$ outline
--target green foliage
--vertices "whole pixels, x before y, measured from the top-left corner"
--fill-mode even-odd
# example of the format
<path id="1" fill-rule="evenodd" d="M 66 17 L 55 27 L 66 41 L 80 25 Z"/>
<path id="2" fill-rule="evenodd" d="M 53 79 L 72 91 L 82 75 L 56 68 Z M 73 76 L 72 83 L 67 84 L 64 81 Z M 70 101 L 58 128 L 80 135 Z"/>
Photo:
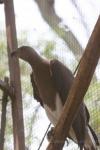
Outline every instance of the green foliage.
<path id="1" fill-rule="evenodd" d="M 96 134 L 97 132 L 99 136 L 100 132 L 100 104 L 95 104 L 93 108 L 93 104 L 92 107 L 90 111 L 91 117 L 91 124 L 94 128 L 96 132 Z"/>
<path id="2" fill-rule="evenodd" d="M 0 31 L 0 79 L 4 80 L 4 78 L 8 73 L 8 61 L 6 47 L 6 43 L 5 32 L 4 31 Z M 0 89 L 0 99 L 2 99 L 2 92 Z"/>
<path id="3" fill-rule="evenodd" d="M 94 129 L 96 132 L 96 133 L 100 134 L 100 82 L 92 82 L 85 97 L 85 101 L 89 110 L 91 118 L 90 120 L 91 122 L 92 127 L 94 127 Z"/>
<path id="4" fill-rule="evenodd" d="M 25 44 L 26 45 L 28 45 L 29 44 L 27 38 L 27 31 L 22 31 L 24 32 L 19 33 L 18 40 L 18 47 L 19 47 Z"/>
<path id="5" fill-rule="evenodd" d="M 28 145 L 30 145 L 32 142 L 34 137 L 33 136 L 33 124 L 35 123 L 36 119 L 35 114 L 33 114 L 30 120 L 28 120 L 27 128 L 29 129 L 29 132 L 26 138 L 27 144 Z"/>
<path id="6" fill-rule="evenodd" d="M 63 38 L 65 35 L 65 30 L 62 28 L 60 28 L 56 26 L 55 30 L 59 36 L 63 39 Z"/>
<path id="7" fill-rule="evenodd" d="M 46 41 L 45 44 L 45 46 L 42 53 L 40 54 L 42 55 L 49 59 L 57 58 L 57 56 L 53 54 L 55 47 L 55 43 L 52 41 Z"/>
<path id="8" fill-rule="evenodd" d="M 4 35 L 5 35 L 4 32 L 5 31 L 0 31 L 1 35 L 0 33 L 0 80 L 2 77 L 2 80 L 7 73 L 8 69 L 8 60 L 6 48 L 6 39 Z"/>
<path id="9" fill-rule="evenodd" d="M 100 83 L 98 82 L 92 82 L 94 83 L 90 84 L 89 88 L 86 94 L 85 99 L 87 101 L 91 101 L 92 100 L 97 101 L 95 100 L 100 99 L 100 91 L 99 93 L 100 89 Z"/>

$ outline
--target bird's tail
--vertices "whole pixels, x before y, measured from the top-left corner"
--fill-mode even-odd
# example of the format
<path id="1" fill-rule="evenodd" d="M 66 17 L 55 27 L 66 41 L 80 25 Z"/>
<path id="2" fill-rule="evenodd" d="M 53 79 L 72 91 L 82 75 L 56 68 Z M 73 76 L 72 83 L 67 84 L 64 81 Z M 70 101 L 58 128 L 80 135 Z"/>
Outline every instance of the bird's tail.
<path id="1" fill-rule="evenodd" d="M 91 125 L 88 125 L 86 135 L 85 137 L 84 150 L 97 150 L 97 146 L 99 146 L 99 142 L 97 137 L 95 133 L 91 127 L 89 126 Z"/>

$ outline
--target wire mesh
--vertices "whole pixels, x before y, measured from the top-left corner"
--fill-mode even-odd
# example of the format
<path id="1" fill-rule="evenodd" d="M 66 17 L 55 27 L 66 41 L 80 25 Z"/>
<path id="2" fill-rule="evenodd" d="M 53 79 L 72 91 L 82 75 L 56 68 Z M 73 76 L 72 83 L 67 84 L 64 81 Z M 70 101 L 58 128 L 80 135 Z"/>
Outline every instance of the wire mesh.
<path id="1" fill-rule="evenodd" d="M 31 26 L 27 29 L 20 28 L 20 31 L 19 28 L 19 21 L 22 25 L 23 19 L 23 15 L 26 19 L 27 23 L 29 19 L 32 20 L 32 18 L 28 18 L 27 15 L 25 17 L 24 11 L 23 9 L 23 14 L 20 13 L 20 17 L 19 20 L 16 16 L 16 24 L 18 32 L 17 33 L 19 46 L 24 45 L 30 45 L 36 49 L 42 56 L 48 58 L 46 59 L 51 59 L 56 58 L 63 62 L 73 73 L 83 53 L 83 50 L 82 52 L 77 54 L 77 60 L 73 52 L 69 49 L 67 44 L 56 34 L 51 30 L 48 26 L 44 25 L 43 32 L 41 29 L 40 33 L 38 28 L 34 26 L 35 22 L 34 17 L 33 18 L 34 22 L 32 22 Z M 25 127 L 26 147 L 30 150 L 37 150 L 37 149 L 46 130 L 48 126 L 49 122 L 49 121 L 44 110 L 36 100 L 34 100 L 33 95 L 33 91 L 30 80 L 31 67 L 29 65 L 22 61 L 20 61 L 21 77 L 22 92 L 23 98 L 24 120 Z M 97 67 L 92 81 L 85 97 L 84 100 L 89 110 L 90 114 L 90 123 L 93 128 L 98 136 L 99 140 L 100 138 L 100 62 L 99 62 Z M 6 42 L 5 29 L 3 28 L 0 32 L 0 79 L 2 79 L 3 81 L 4 76 L 9 76 L 8 59 L 7 60 Z M 12 124 L 11 113 L 11 108 L 10 101 L 7 108 L 7 121 L 5 143 L 5 150 L 7 149 L 12 150 L 13 148 Z M 78 146 L 73 142 L 69 139 L 69 145 L 65 144 L 64 150 L 65 148 L 66 150 L 66 145 L 68 150 L 77 150 Z M 43 145 L 41 146 L 41 150 L 44 150 L 48 144 L 47 138 L 46 140 L 45 138 Z M 18 9 L 15 4 L 15 12 L 17 15 Z M 0 99 L 2 99 L 2 93 L 0 89 Z M 26 11 L 29 7 L 30 6 L 25 6 Z M 76 48 L 76 42 L 72 41 L 75 46 Z M 1 110 L 1 100 L 0 102 L 0 110 Z M 73 25 L 77 26 L 77 21 L 76 19 L 76 24 Z M 19 3 L 18 7 L 21 4 Z M 1 115 L 1 111 L 0 111 L 0 115 Z M 82 21 L 81 19 L 80 22 Z M 25 21 L 24 24 L 25 26 Z"/>

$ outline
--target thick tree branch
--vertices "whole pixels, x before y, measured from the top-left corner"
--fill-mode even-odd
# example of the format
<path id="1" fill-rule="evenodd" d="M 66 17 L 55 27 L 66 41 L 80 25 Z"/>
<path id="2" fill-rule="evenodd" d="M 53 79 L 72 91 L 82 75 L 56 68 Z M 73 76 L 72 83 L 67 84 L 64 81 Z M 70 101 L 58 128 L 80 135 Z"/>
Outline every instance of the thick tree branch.
<path id="1" fill-rule="evenodd" d="M 7 44 L 8 60 L 9 64 L 10 78 L 10 84 L 14 89 L 14 97 L 12 97 L 12 114 L 13 126 L 14 144 L 14 150 L 25 150 L 25 141 L 24 128 L 23 115 L 22 98 L 21 88 L 20 75 L 20 71 L 18 58 L 12 58 L 11 56 L 11 52 L 17 49 L 18 45 L 17 40 L 16 30 L 15 21 L 14 7 L 13 0 L 4 0 L 5 19 L 6 26 Z"/>
<path id="2" fill-rule="evenodd" d="M 49 146 L 48 146 L 47 150 L 62 150 L 63 145 L 65 140 L 68 135 L 69 130 L 73 120 L 75 116 L 76 113 L 77 115 L 77 112 L 82 101 L 85 95 L 90 83 L 94 72 L 97 64 L 100 57 L 100 15 L 99 18 L 97 22 L 94 30 L 89 41 L 85 51 L 82 58 L 77 75 L 74 81 L 70 91 L 68 97 L 64 106 L 63 111 L 59 120 L 56 126 L 54 131 L 54 135 Z"/>
<path id="3" fill-rule="evenodd" d="M 73 53 L 78 61 L 79 59 L 79 54 L 83 53 L 82 52 L 82 48 L 78 41 L 74 35 L 70 30 L 68 31 L 64 30 L 64 29 L 59 27 L 59 23 L 61 23 L 61 20 L 59 16 L 58 17 L 54 9 L 54 0 L 35 0 L 38 5 L 39 8 L 43 18 L 44 18 L 44 19 L 53 30 L 57 33 L 59 37 L 63 39 L 69 48 Z"/>

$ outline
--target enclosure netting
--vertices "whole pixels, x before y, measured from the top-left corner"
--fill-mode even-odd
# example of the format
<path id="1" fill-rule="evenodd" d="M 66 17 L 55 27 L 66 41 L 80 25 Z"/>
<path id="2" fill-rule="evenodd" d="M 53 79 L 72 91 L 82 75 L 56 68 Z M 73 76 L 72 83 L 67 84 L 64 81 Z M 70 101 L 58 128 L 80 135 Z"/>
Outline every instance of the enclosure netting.
<path id="1" fill-rule="evenodd" d="M 73 52 L 68 46 L 66 42 L 53 31 L 47 26 L 47 30 L 39 33 L 37 28 L 35 31 L 33 27 L 33 30 L 31 25 L 31 29 L 24 29 L 23 31 L 23 27 L 19 31 L 18 25 L 19 23 L 16 16 L 17 33 L 18 37 L 18 45 L 29 45 L 33 47 L 43 56 L 49 59 L 57 58 L 58 59 L 62 62 L 74 73 L 75 70 L 82 56 L 83 52 L 77 53 L 77 49 L 76 52 L 76 56 Z M 36 100 L 34 100 L 33 95 L 33 91 L 30 80 L 31 67 L 24 62 L 20 60 L 22 90 L 23 100 L 24 121 L 25 127 L 26 146 L 31 150 L 37 150 L 37 149 L 46 130 L 49 124 L 49 121 L 46 115 L 44 110 Z M 90 123 L 93 128 L 98 136 L 98 137 L 100 141 L 100 61 L 97 66 L 91 83 L 84 99 L 85 102 L 90 113 Z M 0 30 L 0 79 L 2 79 L 3 80 L 5 76 L 9 76 L 8 60 L 7 55 L 5 26 Z M 12 124 L 11 113 L 11 108 L 10 101 L 8 102 L 7 111 L 7 123 L 6 127 L 5 144 L 5 150 L 12 150 L 13 148 Z M 78 148 L 76 144 L 74 144 L 70 139 L 67 149 L 72 150 L 77 150 Z M 45 150 L 48 144 L 47 139 L 45 139 L 43 144 L 41 148 L 41 150 Z M 0 89 L 0 116 L 1 114 L 1 106 L 2 92 Z M 20 21 L 22 25 L 23 20 L 23 14 L 21 19 L 21 14 L 20 13 Z M 76 49 L 76 44 L 75 41 L 71 41 L 75 47 Z M 67 144 L 65 144 L 65 148 L 63 149 L 66 149 Z M 26 20 L 31 19 L 33 18 L 27 18 L 28 19 Z M 59 33 L 62 34 L 64 33 Z M 69 38 L 70 40 L 70 35 Z"/>

